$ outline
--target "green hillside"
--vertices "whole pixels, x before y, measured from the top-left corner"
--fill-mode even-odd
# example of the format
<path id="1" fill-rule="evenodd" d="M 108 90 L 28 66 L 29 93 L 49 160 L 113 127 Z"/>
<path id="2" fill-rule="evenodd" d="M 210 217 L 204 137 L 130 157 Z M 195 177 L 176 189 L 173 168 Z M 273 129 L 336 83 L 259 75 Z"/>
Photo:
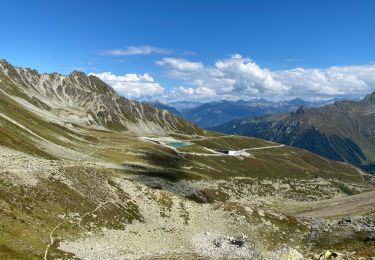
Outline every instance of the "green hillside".
<path id="1" fill-rule="evenodd" d="M 205 131 L 165 111 L 120 98 L 104 83 L 81 74 L 66 76 L 43 75 L 20 68 L 5 69 L 3 64 L 0 70 L 0 258 L 5 259 L 61 259 L 162 258 L 204 258 L 281 259 L 289 257 L 313 257 L 329 249 L 347 257 L 355 250 L 355 257 L 375 255 L 373 244 L 365 241 L 371 235 L 370 228 L 361 224 L 365 221 L 373 221 L 373 177 L 350 165 L 329 160 L 307 151 L 254 138 L 223 135 Z M 350 198 L 358 194 L 368 199 L 369 203 L 365 209 L 343 206 L 344 210 L 334 216 L 311 219 L 300 218 L 301 211 L 308 211 L 313 216 L 318 207 L 313 203 Z M 329 248 L 324 245 L 327 226 L 334 232 L 335 240 L 330 242 Z M 337 223 L 347 214 L 356 215 L 344 229 Z M 60 77 L 61 84 L 54 81 L 53 77 Z M 343 201 L 352 205 L 356 200 Z"/>

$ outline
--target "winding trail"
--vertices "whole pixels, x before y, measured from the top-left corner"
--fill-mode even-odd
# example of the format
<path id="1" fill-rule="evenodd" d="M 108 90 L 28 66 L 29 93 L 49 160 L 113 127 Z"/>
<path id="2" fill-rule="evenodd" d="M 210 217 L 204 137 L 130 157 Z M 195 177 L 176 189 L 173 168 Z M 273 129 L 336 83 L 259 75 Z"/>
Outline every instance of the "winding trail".
<path id="1" fill-rule="evenodd" d="M 205 153 L 187 152 L 183 152 L 177 151 L 177 149 L 170 147 L 171 148 L 180 154 L 190 155 L 205 156 L 238 156 L 245 155 L 240 153 L 243 152 L 255 150 L 260 150 L 276 148 L 283 147 L 286 145 L 280 144 L 282 145 L 278 145 L 261 147 L 248 148 L 237 150 L 235 150 L 233 151 L 238 153 L 235 155 L 231 155 L 223 153 L 204 147 L 202 147 L 211 152 L 212 153 Z M 165 145 L 165 146 L 169 147 L 170 146 Z"/>
<path id="2" fill-rule="evenodd" d="M 223 136 L 217 136 L 211 137 L 207 137 L 192 139 L 182 140 L 185 141 L 200 141 L 213 139 L 224 138 L 232 137 L 236 137 L 236 135 L 225 135 Z"/>
<path id="3" fill-rule="evenodd" d="M 363 181 L 365 181 L 365 176 L 367 176 L 369 175 L 365 173 L 360 169 L 358 167 L 346 162 L 342 162 L 338 161 L 336 162 L 339 163 L 351 166 L 351 167 L 357 171 L 361 176 Z"/>
<path id="4" fill-rule="evenodd" d="M 49 235 L 50 241 L 50 242 L 47 246 L 44 255 L 44 260 L 48 260 L 48 254 L 50 247 L 54 244 L 55 240 L 53 235 L 54 233 L 59 227 L 67 222 L 67 220 L 64 220 L 53 228 Z M 81 226 L 81 224 L 84 218 L 90 214 L 93 214 L 98 210 L 106 205 L 107 204 L 112 202 L 106 201 L 108 202 L 101 203 L 93 210 L 85 213 L 77 224 L 79 225 L 77 226 Z"/>
<path id="5" fill-rule="evenodd" d="M 259 150 L 267 149 L 276 148 L 283 147 L 286 145 L 281 144 L 279 145 L 267 146 L 263 147 L 259 147 L 249 148 L 243 149 L 240 151 L 244 151 Z"/>
<path id="6" fill-rule="evenodd" d="M 54 243 L 54 239 L 53 234 L 57 229 L 58 228 L 66 222 L 67 221 L 64 221 L 60 223 L 53 228 L 49 235 L 50 239 L 50 243 L 47 245 L 44 255 L 44 260 L 48 260 L 48 257 L 47 259 L 49 249 L 53 244 Z"/>

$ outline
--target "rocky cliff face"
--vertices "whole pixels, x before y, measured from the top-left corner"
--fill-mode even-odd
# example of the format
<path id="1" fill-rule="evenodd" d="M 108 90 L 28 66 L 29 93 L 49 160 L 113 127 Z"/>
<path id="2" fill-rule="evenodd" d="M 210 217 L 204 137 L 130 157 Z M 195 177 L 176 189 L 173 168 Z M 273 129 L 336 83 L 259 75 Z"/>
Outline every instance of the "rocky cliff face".
<path id="1" fill-rule="evenodd" d="M 201 132 L 201 130 L 189 122 L 177 117 L 165 110 L 159 109 L 151 105 L 141 103 L 127 99 L 118 95 L 112 88 L 95 76 L 88 76 L 81 72 L 75 71 L 68 75 L 62 75 L 57 73 L 45 74 L 40 74 L 35 70 L 24 68 L 15 67 L 4 60 L 0 60 L 0 95 L 5 95 L 16 101 L 24 107 L 53 122 L 67 124 L 71 123 L 95 128 L 117 130 L 123 131 L 128 130 L 139 134 L 148 133 L 166 134 L 175 132 L 192 134 Z"/>
<path id="2" fill-rule="evenodd" d="M 215 130 L 233 134 L 238 134 L 263 138 L 263 139 L 275 141 L 309 150 L 331 159 L 348 162 L 361 167 L 366 170 L 371 171 L 375 171 L 375 92 L 365 97 L 362 101 L 358 102 L 352 101 L 341 101 L 319 108 L 306 108 L 302 107 L 295 112 L 288 115 L 270 116 L 235 120 L 215 128 Z"/>

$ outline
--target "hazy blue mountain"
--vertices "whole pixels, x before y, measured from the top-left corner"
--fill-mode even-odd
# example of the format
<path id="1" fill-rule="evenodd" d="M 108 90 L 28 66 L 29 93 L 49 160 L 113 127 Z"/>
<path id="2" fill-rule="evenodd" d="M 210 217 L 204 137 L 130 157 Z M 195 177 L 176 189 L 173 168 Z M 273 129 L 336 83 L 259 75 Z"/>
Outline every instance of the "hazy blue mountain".
<path id="1" fill-rule="evenodd" d="M 176 102 L 172 102 L 165 104 L 167 105 L 175 108 L 179 111 L 189 110 L 197 107 L 205 103 L 194 101 L 174 101 Z"/>
<path id="2" fill-rule="evenodd" d="M 247 101 L 243 100 L 233 101 L 219 101 L 207 103 L 201 105 L 192 109 L 182 111 L 183 117 L 200 126 L 207 128 L 219 125 L 232 120 L 249 116 L 258 116 L 266 114 L 271 114 L 289 112 L 297 110 L 300 106 L 313 107 L 320 106 L 328 103 L 327 101 L 321 102 L 311 102 L 300 99 L 295 99 L 288 101 L 271 101 L 263 99 L 255 99 Z"/>
<path id="3" fill-rule="evenodd" d="M 169 111 L 169 112 L 181 117 L 182 115 L 182 113 L 174 107 L 167 105 L 158 101 L 153 102 L 149 103 L 156 107 L 162 109 Z"/>
<path id="4" fill-rule="evenodd" d="M 301 107 L 295 112 L 289 114 L 269 115 L 234 120 L 211 129 L 229 134 L 236 134 L 256 137 L 306 149 L 310 151 L 321 155 L 330 159 L 349 162 L 362 168 L 369 171 L 375 171 L 375 92 L 368 95 L 361 101 L 354 101 L 344 100 L 319 108 L 311 108 Z"/>

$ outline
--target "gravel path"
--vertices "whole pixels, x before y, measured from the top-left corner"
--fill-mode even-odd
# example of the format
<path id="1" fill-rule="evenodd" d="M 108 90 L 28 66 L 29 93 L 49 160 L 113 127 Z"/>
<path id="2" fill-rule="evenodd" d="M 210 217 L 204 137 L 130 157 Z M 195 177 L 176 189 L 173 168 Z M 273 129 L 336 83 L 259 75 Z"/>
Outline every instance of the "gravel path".
<path id="1" fill-rule="evenodd" d="M 308 202 L 304 203 L 303 208 L 299 210 L 287 212 L 300 217 L 332 217 L 343 216 L 351 214 L 365 214 L 375 210 L 375 191 L 349 196 L 325 200 L 314 202 Z"/>

